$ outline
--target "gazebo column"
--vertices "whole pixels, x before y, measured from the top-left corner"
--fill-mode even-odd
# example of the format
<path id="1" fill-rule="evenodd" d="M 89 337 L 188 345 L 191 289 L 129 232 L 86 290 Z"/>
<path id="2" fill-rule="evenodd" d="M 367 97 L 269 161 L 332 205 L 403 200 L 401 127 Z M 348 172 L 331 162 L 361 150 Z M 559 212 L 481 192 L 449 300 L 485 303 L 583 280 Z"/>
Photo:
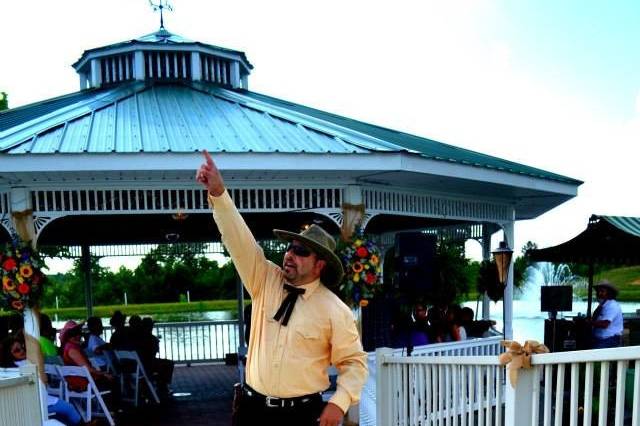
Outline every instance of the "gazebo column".
<path id="1" fill-rule="evenodd" d="M 36 247 L 36 234 L 35 230 L 30 192 L 26 187 L 15 187 L 11 189 L 11 209 L 14 228 L 18 237 L 25 242 L 29 242 L 34 251 Z M 44 362 L 39 342 L 40 333 L 39 324 L 39 306 L 33 308 L 26 306 L 23 311 L 24 329 L 24 335 L 26 351 L 28 361 L 37 366 L 40 380 L 39 386 L 42 393 L 46 379 L 44 372 Z M 43 423 L 47 417 L 47 412 L 46 399 L 41 399 L 42 417 Z"/>
<path id="2" fill-rule="evenodd" d="M 509 266 L 509 272 L 507 276 L 507 280 L 503 298 L 504 328 L 504 333 L 505 339 L 510 340 L 513 338 L 513 258 Z M 511 221 L 503 224 L 504 238 L 510 248 L 514 248 L 514 221 Z"/>
<path id="3" fill-rule="evenodd" d="M 491 258 L 491 237 L 492 233 L 489 224 L 482 224 L 482 257 L 483 261 L 489 261 Z M 488 295 L 486 291 L 481 295 L 483 296 L 482 311 L 482 319 L 487 321 L 490 317 L 490 300 Z"/>
<path id="4" fill-rule="evenodd" d="M 87 317 L 93 316 L 93 297 L 92 293 L 91 270 L 91 260 L 90 247 L 86 244 L 81 245 L 81 255 L 82 269 L 84 274 L 85 294 L 85 301 L 87 312 Z"/>

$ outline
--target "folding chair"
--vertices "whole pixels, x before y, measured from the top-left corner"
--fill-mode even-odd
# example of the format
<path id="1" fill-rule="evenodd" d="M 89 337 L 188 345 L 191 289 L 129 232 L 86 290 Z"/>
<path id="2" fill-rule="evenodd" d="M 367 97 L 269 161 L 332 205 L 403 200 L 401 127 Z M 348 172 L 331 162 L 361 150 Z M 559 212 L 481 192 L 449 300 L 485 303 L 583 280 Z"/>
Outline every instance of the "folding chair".
<path id="1" fill-rule="evenodd" d="M 70 366 L 57 366 L 64 379 L 65 388 L 64 389 L 65 400 L 74 404 L 85 422 L 88 422 L 92 420 L 93 415 L 105 417 L 111 426 L 115 426 L 115 423 L 102 397 L 102 396 L 111 392 L 110 390 L 100 391 L 97 387 L 91 375 L 86 367 Z M 86 379 L 87 383 L 85 390 L 70 388 L 68 378 L 77 377 Z M 77 398 L 84 401 L 84 406 L 76 403 Z M 96 409 L 94 414 L 93 405 L 95 399 Z"/>
<path id="2" fill-rule="evenodd" d="M 44 366 L 44 371 L 47 377 L 46 391 L 50 395 L 55 396 L 61 399 L 64 399 L 64 388 L 65 390 L 64 381 L 61 373 L 59 370 L 58 365 L 56 365 L 45 363 Z"/>
<path id="3" fill-rule="evenodd" d="M 134 402 L 134 406 L 138 407 L 139 391 L 139 383 L 143 380 L 146 384 L 148 389 L 156 403 L 160 403 L 157 393 L 139 358 L 137 352 L 131 351 L 115 350 L 115 354 L 121 366 L 121 373 L 123 377 L 122 395 L 122 399 Z M 124 382 L 127 379 L 131 379 L 134 390 L 134 396 L 130 398 L 125 397 Z"/>
<path id="4" fill-rule="evenodd" d="M 56 356 L 48 356 L 44 357 L 44 360 L 45 364 L 56 365 L 64 365 L 64 363 L 62 357 L 58 355 L 54 355 Z"/>

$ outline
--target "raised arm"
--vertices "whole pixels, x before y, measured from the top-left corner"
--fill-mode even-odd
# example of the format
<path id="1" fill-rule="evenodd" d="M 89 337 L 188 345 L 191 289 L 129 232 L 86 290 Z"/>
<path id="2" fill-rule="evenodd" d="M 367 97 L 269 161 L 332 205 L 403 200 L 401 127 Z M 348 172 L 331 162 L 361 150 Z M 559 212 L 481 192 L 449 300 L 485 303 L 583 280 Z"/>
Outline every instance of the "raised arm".
<path id="1" fill-rule="evenodd" d="M 201 165 L 196 174 L 196 180 L 202 184 L 207 189 L 209 193 L 215 197 L 222 195 L 225 190 L 224 182 L 222 177 L 210 154 L 209 154 L 207 150 L 203 150 L 203 155 L 206 161 Z"/>
<path id="2" fill-rule="evenodd" d="M 257 296 L 266 280 L 267 273 L 279 273 L 279 268 L 266 259 L 262 250 L 258 244 L 226 191 L 223 179 L 211 156 L 207 151 L 203 151 L 205 162 L 201 165 L 196 174 L 196 180 L 204 186 L 209 193 L 209 201 L 214 209 L 214 219 L 222 236 L 222 240 L 230 255 L 243 283 L 252 297 Z"/>

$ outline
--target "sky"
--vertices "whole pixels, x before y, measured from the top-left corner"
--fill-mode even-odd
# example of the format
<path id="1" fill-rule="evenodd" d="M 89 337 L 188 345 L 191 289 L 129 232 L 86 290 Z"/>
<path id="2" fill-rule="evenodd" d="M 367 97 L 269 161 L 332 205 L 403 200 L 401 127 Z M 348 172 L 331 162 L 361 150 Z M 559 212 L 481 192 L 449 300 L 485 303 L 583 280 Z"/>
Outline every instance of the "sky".
<path id="1" fill-rule="evenodd" d="M 243 51 L 255 67 L 248 82 L 250 90 L 551 171 L 586 182 L 579 188 L 577 197 L 533 220 L 515 223 L 515 252 L 529 240 L 544 248 L 568 240 L 584 229 L 591 214 L 640 216 L 637 167 L 640 130 L 640 1 L 551 0 L 487 1 L 328 0 L 313 3 L 296 0 L 235 0 L 231 2 L 196 0 L 172 0 L 173 11 L 165 14 L 165 27 L 172 32 L 197 41 Z M 138 37 L 158 30 L 159 17 L 145 0 L 66 0 L 61 2 L 25 0 L 0 2 L 0 19 L 3 37 L 0 47 L 0 90 L 8 93 L 11 108 L 79 90 L 79 80 L 71 66 L 85 50 Z"/>

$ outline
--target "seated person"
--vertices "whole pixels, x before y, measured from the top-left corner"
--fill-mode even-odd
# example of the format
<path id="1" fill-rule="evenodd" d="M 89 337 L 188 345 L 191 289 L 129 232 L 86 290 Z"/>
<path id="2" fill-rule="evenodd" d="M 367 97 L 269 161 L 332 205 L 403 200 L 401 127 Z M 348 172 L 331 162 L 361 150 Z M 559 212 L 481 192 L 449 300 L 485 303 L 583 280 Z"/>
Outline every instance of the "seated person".
<path id="1" fill-rule="evenodd" d="M 53 357 L 58 356 L 60 352 L 59 348 L 55 346 L 55 339 L 57 330 L 53 328 L 52 323 L 48 315 L 40 313 L 40 336 L 39 341 L 42 354 L 45 357 Z"/>
<path id="2" fill-rule="evenodd" d="M 447 331 L 445 314 L 443 310 L 439 308 L 434 306 L 428 310 L 427 316 L 429 327 L 428 326 L 429 334 L 429 341 L 432 343 L 441 343 L 447 341 L 448 332 Z"/>
<path id="3" fill-rule="evenodd" d="M 112 376 L 94 367 L 87 357 L 81 345 L 82 331 L 82 325 L 72 320 L 66 322 L 60 334 L 61 345 L 63 349 L 63 361 L 65 365 L 86 367 L 99 388 L 103 389 L 108 388 L 113 388 L 114 380 Z M 75 378 L 68 378 L 67 381 L 71 387 L 82 389 L 86 389 L 86 381 L 82 378 L 76 378 L 79 380 L 72 380 Z"/>
<path id="4" fill-rule="evenodd" d="M 468 338 L 474 338 L 485 337 L 490 328 L 496 324 L 496 322 L 492 320 L 474 320 L 474 311 L 468 307 L 464 307 L 461 312 L 462 324 L 465 328 Z"/>
<path id="5" fill-rule="evenodd" d="M 126 321 L 126 317 L 120 310 L 116 310 L 113 314 L 110 320 L 110 324 L 112 327 L 113 332 L 110 339 L 111 347 L 115 350 L 135 350 L 135 347 L 132 347 L 129 328 L 125 326 Z"/>
<path id="6" fill-rule="evenodd" d="M 156 357 L 159 351 L 159 339 L 153 333 L 153 327 L 154 323 L 151 317 L 145 317 L 142 321 L 142 334 L 138 351 L 142 363 L 148 374 L 155 376 L 158 389 L 161 394 L 165 395 L 170 393 L 169 387 L 171 383 L 174 366 L 174 362 L 170 360 Z"/>
<path id="7" fill-rule="evenodd" d="M 414 307 L 410 337 L 412 342 L 413 346 L 418 346 L 430 343 L 429 338 L 430 329 L 427 317 L 428 310 L 425 304 L 421 303 L 416 303 Z"/>
<path id="8" fill-rule="evenodd" d="M 467 340 L 466 328 L 462 325 L 461 308 L 459 305 L 451 305 L 447 311 L 446 318 L 446 322 L 447 326 L 448 334 L 450 341 L 458 341 Z"/>
<path id="9" fill-rule="evenodd" d="M 65 425 L 70 426 L 75 426 L 83 424 L 81 417 L 77 410 L 69 403 L 56 397 L 47 394 L 47 409 L 49 413 L 55 413 L 54 418 Z M 9 353 L 12 355 L 10 360 L 15 367 L 23 366 L 28 362 L 26 358 L 26 352 L 23 338 L 20 336 L 9 339 L 8 343 L 9 345 Z"/>
<path id="10" fill-rule="evenodd" d="M 95 367 L 103 371 L 106 371 L 108 363 L 106 357 L 109 356 L 106 351 L 110 350 L 110 344 L 104 341 L 101 336 L 103 331 L 103 326 L 101 320 L 96 316 L 88 318 L 87 323 L 89 332 L 87 344 L 87 351 L 92 358 L 92 362 Z"/>

